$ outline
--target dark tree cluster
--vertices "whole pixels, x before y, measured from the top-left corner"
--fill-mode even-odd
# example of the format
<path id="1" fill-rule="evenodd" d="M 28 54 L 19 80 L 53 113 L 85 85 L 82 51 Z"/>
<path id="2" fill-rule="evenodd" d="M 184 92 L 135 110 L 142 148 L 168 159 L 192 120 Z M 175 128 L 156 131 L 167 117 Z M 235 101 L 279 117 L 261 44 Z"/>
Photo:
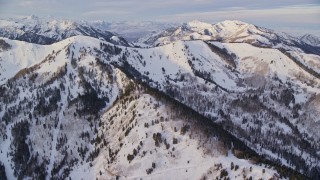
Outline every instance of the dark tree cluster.
<path id="1" fill-rule="evenodd" d="M 236 68 L 236 58 L 237 58 L 235 54 L 233 53 L 229 53 L 229 51 L 227 49 L 223 48 L 222 49 L 219 47 L 212 44 L 208 42 L 207 43 L 208 47 L 215 53 L 228 63 L 233 69 Z"/>
<path id="2" fill-rule="evenodd" d="M 45 116 L 49 114 L 54 111 L 56 111 L 59 105 L 58 104 L 61 99 L 60 89 L 57 88 L 53 89 L 50 88 L 46 90 L 42 96 L 41 94 L 39 101 L 37 105 L 35 106 L 34 111 L 41 116 Z M 49 101 L 47 103 L 45 97 L 49 97 Z"/>
<path id="3" fill-rule="evenodd" d="M 5 41 L 6 40 L 0 39 L 0 52 L 3 51 L 9 50 L 11 47 L 12 46 Z"/>
<path id="4" fill-rule="evenodd" d="M 5 170 L 5 166 L 0 162 L 0 180 L 7 180 L 7 178 Z"/>
<path id="5" fill-rule="evenodd" d="M 153 136 L 153 138 L 155 142 L 155 146 L 158 147 L 159 147 L 162 142 L 162 138 L 161 133 L 157 132 L 159 133 L 154 133 Z"/>
<path id="6" fill-rule="evenodd" d="M 113 55 L 119 55 L 121 53 L 122 49 L 114 45 L 113 46 L 108 44 L 102 43 L 101 41 L 100 45 L 100 49 L 106 53 Z"/>
<path id="7" fill-rule="evenodd" d="M 13 138 L 11 146 L 13 150 L 11 153 L 12 159 L 14 163 L 14 172 L 16 176 L 20 174 L 20 172 L 25 170 L 30 157 L 30 153 L 29 148 L 26 142 L 27 138 L 27 137 L 30 133 L 29 126 L 30 126 L 28 122 L 24 120 L 14 124 L 12 128 L 12 136 Z"/>

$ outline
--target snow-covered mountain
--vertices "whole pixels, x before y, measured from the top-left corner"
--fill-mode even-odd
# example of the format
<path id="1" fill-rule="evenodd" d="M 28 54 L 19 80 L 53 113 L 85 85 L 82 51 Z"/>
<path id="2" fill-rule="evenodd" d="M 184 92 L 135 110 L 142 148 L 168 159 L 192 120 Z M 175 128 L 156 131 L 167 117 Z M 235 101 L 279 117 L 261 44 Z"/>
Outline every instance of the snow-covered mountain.
<path id="1" fill-rule="evenodd" d="M 268 46 L 252 41 L 241 42 L 242 34 L 238 37 L 225 30 L 221 30 L 221 37 L 232 37 L 240 42 L 207 39 L 205 35 L 197 40 L 187 39 L 182 40 L 176 39 L 157 47 L 145 48 L 118 46 L 95 37 L 83 36 L 74 36 L 49 45 L 41 45 L 0 37 L 0 119 L 0 175 L 5 173 L 8 179 L 82 179 L 221 179 L 225 178 L 236 179 L 286 179 L 294 177 L 302 179 L 318 179 L 320 174 L 320 136 L 319 132 L 320 98 L 320 55 L 312 54 L 293 44 L 281 47 Z M 193 22 L 192 31 L 201 31 L 206 25 L 200 22 Z"/>
<path id="2" fill-rule="evenodd" d="M 161 45 L 169 43 L 178 40 L 213 40 L 227 42 L 242 42 L 246 41 L 255 42 L 255 43 L 260 42 L 270 46 L 271 42 L 267 38 L 263 37 L 264 31 L 267 32 L 269 31 L 266 29 L 261 29 L 251 24 L 249 24 L 239 21 L 231 21 L 229 20 L 217 23 L 218 24 L 211 24 L 203 22 L 196 20 L 194 20 L 177 27 L 158 33 L 146 40 L 146 42 L 151 43 L 155 45 Z"/>
<path id="3" fill-rule="evenodd" d="M 320 38 L 316 36 L 309 34 L 307 34 L 302 36 L 301 35 L 300 40 L 310 45 L 316 46 L 320 46 Z"/>
<path id="4" fill-rule="evenodd" d="M 79 21 L 79 22 L 67 20 L 54 19 L 49 17 L 45 18 L 41 18 L 33 15 L 31 16 L 15 19 L 6 19 L 0 20 L 0 37 L 6 37 L 10 39 L 19 40 L 39 44 L 51 44 L 65 39 L 73 36 L 80 35 L 89 36 L 105 40 L 114 44 L 119 45 L 129 46 L 128 42 L 124 39 L 108 31 L 99 29 L 94 27 L 88 23 L 84 21 Z"/>
<path id="5" fill-rule="evenodd" d="M 215 41 L 235 43 L 247 43 L 262 47 L 285 48 L 286 50 L 290 50 L 295 48 L 299 48 L 306 52 L 315 54 L 320 55 L 320 48 L 311 43 L 307 43 L 299 38 L 293 37 L 287 34 L 278 32 L 243 22 L 234 20 L 228 20 L 214 24 L 211 24 L 194 20 L 177 27 L 158 32 L 144 37 L 140 39 L 140 43 L 144 43 L 155 46 L 167 44 L 179 40 L 196 40 Z"/>

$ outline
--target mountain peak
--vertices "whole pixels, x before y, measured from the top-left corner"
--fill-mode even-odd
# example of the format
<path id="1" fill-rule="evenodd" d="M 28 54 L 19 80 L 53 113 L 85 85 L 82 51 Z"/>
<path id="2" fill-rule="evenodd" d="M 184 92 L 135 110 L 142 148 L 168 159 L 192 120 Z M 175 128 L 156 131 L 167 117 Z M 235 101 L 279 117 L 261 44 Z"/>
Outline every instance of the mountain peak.
<path id="1" fill-rule="evenodd" d="M 215 24 L 212 24 L 204 22 L 197 20 L 193 20 L 183 24 L 186 26 L 190 28 L 207 29 L 217 28 L 220 29 L 235 30 L 235 31 L 240 28 L 247 26 L 250 26 L 251 24 L 237 20 L 227 20 L 219 22 Z"/>
<path id="2" fill-rule="evenodd" d="M 222 24 L 228 24 L 231 25 L 229 24 L 243 25 L 248 25 L 248 23 L 238 20 L 226 20 L 222 21 L 217 23 L 217 24 L 221 23 Z"/>
<path id="3" fill-rule="evenodd" d="M 184 25 L 187 26 L 190 28 L 211 28 L 212 26 L 212 24 L 207 23 L 197 20 L 193 20 L 188 22 Z"/>

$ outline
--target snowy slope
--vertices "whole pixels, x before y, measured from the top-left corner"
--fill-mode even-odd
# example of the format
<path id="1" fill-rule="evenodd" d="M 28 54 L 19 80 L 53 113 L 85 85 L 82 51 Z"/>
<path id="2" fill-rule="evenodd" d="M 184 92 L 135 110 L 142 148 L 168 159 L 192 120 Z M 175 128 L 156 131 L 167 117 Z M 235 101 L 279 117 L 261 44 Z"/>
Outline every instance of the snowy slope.
<path id="1" fill-rule="evenodd" d="M 320 82 L 313 72 L 306 69 L 317 55 L 307 55 L 294 48 L 288 52 L 272 48 L 260 47 L 245 43 L 239 43 L 195 40 L 191 41 L 177 41 L 162 46 L 144 49 L 119 46 L 91 37 L 83 36 L 75 36 L 51 45 L 38 45 L 1 38 L 12 47 L 0 53 L 1 65 L 6 71 L 0 90 L 0 135 L 8 137 L 0 139 L 1 161 L 5 165 L 7 176 L 11 179 L 18 177 L 53 177 L 59 179 L 70 177 L 74 179 L 84 178 L 91 179 L 99 178 L 106 179 L 118 176 L 129 179 L 141 178 L 160 179 L 170 178 L 178 171 L 182 178 L 220 177 L 227 171 L 230 178 L 252 177 L 256 179 L 277 176 L 274 163 L 271 168 L 240 158 L 228 139 L 228 145 L 223 145 L 224 138 L 230 137 L 235 146 L 240 139 L 243 147 L 249 147 L 262 156 L 279 165 L 284 165 L 311 177 L 317 177 L 319 168 L 319 134 L 317 130 L 320 126 L 318 119 L 320 98 L 318 98 Z M 214 134 L 214 129 L 208 130 L 201 124 L 208 119 L 225 132 L 221 135 Z M 301 59 L 293 59 L 288 53 L 301 54 Z M 231 169 L 231 161 L 239 166 L 238 170 Z M 199 22 L 193 22 L 192 28 L 199 26 Z M 23 129 L 23 133 L 19 135 L 15 129 Z M 173 138 L 177 138 L 178 144 L 173 144 Z M 45 170 L 35 171 L 42 166 Z M 188 115 L 196 111 L 198 115 Z M 184 128 L 190 129 L 182 134 Z M 20 153 L 23 158 L 16 158 Z M 185 111 L 185 107 L 192 108 Z M 208 138 L 206 132 L 210 134 Z"/>
<path id="2" fill-rule="evenodd" d="M 139 92 L 122 99 L 102 116 L 102 120 L 103 128 L 99 132 L 97 136 L 106 140 L 107 144 L 99 143 L 97 145 L 101 150 L 97 159 L 93 161 L 91 170 L 80 176 L 95 177 L 106 179 L 117 176 L 121 179 L 175 179 L 178 172 L 180 179 L 184 179 L 215 178 L 220 176 L 222 171 L 227 171 L 228 177 L 238 179 L 244 176 L 256 179 L 263 178 L 267 179 L 276 176 L 276 170 L 268 169 L 263 173 L 264 166 L 259 165 L 255 165 L 246 160 L 241 160 L 237 158 L 221 144 L 221 142 L 213 137 L 206 138 L 206 135 L 203 130 L 203 126 L 197 124 L 197 120 L 191 117 L 181 116 L 174 106 L 155 98 L 151 95 Z M 87 165 L 78 167 L 80 171 L 76 170 L 70 176 L 76 179 L 79 178 L 79 173 Z M 193 127 L 192 130 L 188 130 L 182 134 L 183 127 Z M 232 162 L 237 167 L 237 171 L 230 167 Z M 116 151 L 114 155 L 108 148 Z M 133 159 L 128 158 L 131 154 Z"/>
<path id="3" fill-rule="evenodd" d="M 276 159 L 286 165 L 304 170 L 303 166 L 317 167 L 319 160 L 317 153 L 311 147 L 307 148 L 296 144 L 317 144 L 315 149 L 319 149 L 318 141 L 319 135 L 316 129 L 320 126 L 317 116 L 319 112 L 316 107 L 319 102 L 318 98 L 314 99 L 314 95 L 319 94 L 319 79 L 310 71 L 283 52 L 276 49 L 260 48 L 248 44 L 218 43 L 213 43 L 220 48 L 214 48 L 203 42 L 191 41 L 193 42 L 177 42 L 157 48 L 142 50 L 135 55 L 134 51 L 128 53 L 131 66 L 124 64 L 124 71 L 155 88 L 159 89 L 167 94 L 192 108 L 203 115 L 219 122 L 234 135 L 247 139 L 247 143 L 256 150 L 274 160 Z M 278 157 L 279 151 L 287 153 L 284 159 Z M 249 138 L 253 132 L 260 140 Z M 288 137 L 295 137 L 296 141 L 288 141 Z M 310 159 L 303 165 L 303 159 Z M 266 141 L 273 145 L 265 146 Z M 169 51 L 173 49 L 173 54 L 170 55 Z M 164 53 L 157 50 L 163 48 Z M 130 68 L 138 70 L 139 74 Z M 277 149 L 271 151 L 270 147 Z M 307 108 L 309 103 L 312 108 Z M 314 172 L 306 169 L 304 171 Z M 175 68 L 176 73 L 172 73 Z M 311 109 L 312 113 L 306 109 Z M 294 149 L 291 147 L 299 147 Z"/>
<path id="4" fill-rule="evenodd" d="M 199 178 L 204 176 L 219 177 L 224 172 L 224 176 L 246 176 L 270 178 L 277 174 L 276 170 L 253 164 L 247 160 L 239 160 L 214 136 L 210 138 L 200 138 L 205 136 L 202 125 L 197 125 L 197 120 L 181 114 L 180 106 L 175 106 L 163 100 L 156 99 L 153 95 L 148 95 L 146 89 L 138 86 L 128 80 L 125 74 L 115 68 L 110 69 L 96 58 L 109 55 L 97 51 L 101 41 L 97 39 L 85 37 L 73 37 L 52 46 L 52 50 L 56 47 L 62 48 L 49 58 L 29 68 L 30 71 L 20 72 L 8 83 L 2 86 L 1 102 L 6 102 L 6 109 L 2 117 L 1 125 L 6 124 L 0 131 L 2 136 L 8 134 L 7 138 L 1 139 L 1 162 L 5 164 L 7 176 L 10 179 L 32 176 L 40 179 L 45 176 L 59 179 L 68 177 L 93 179 L 97 177 L 104 179 L 118 176 L 126 178 L 170 178 L 178 170 L 182 175 L 186 171 L 185 177 Z M 128 155 L 140 144 L 139 156 L 130 163 L 127 162 Z M 155 139 L 151 134 L 156 132 L 161 132 L 160 145 L 155 145 Z M 19 127 L 29 131 L 26 135 L 17 136 L 15 131 Z M 27 91 L 17 91 L 29 86 L 31 81 L 34 87 Z M 26 161 L 16 159 L 16 151 L 20 154 Z M 12 112 L 18 104 L 22 108 L 17 112 Z M 29 150 L 18 149 L 23 145 L 27 145 Z M 14 91 L 18 96 L 7 99 Z M 16 139 L 20 136 L 27 139 L 21 142 Z M 96 105 L 103 101 L 105 103 L 104 108 Z M 231 166 L 231 162 L 238 166 L 237 171 Z M 193 127 L 193 130 L 182 130 L 184 127 Z M 118 59 L 120 55 L 113 55 L 111 59 Z M 46 46 L 41 46 L 38 51 L 44 51 Z M 30 104 L 26 99 L 31 99 L 35 104 Z M 92 105 L 88 98 L 95 98 Z M 149 134 L 149 138 L 144 138 L 145 134 Z M 24 48 L 28 43 L 21 43 Z M 152 162 L 156 163 L 152 169 Z M 42 171 L 35 171 L 38 167 Z M 24 118 L 26 113 L 29 119 Z M 146 123 L 151 126 L 146 128 Z M 101 108 L 101 114 L 97 114 Z M 173 138 L 178 140 L 174 143 Z M 116 100 L 117 96 L 122 98 Z M 210 141 L 208 145 L 203 144 Z M 32 161 L 27 159 L 36 159 Z M 266 169 L 264 173 L 262 169 Z"/>
<path id="5" fill-rule="evenodd" d="M 47 59 L 51 59 L 48 55 L 52 54 L 52 56 L 56 52 L 60 50 L 67 45 L 71 41 L 65 41 L 61 42 L 48 46 L 43 46 L 27 43 L 22 41 L 10 40 L 6 38 L 0 38 L 2 40 L 3 40 L 11 46 L 8 50 L 0 52 L 0 67 L 1 71 L 0 76 L 0 85 L 4 84 L 7 80 L 11 78 L 15 75 L 21 70 L 41 62 Z"/>
<path id="6" fill-rule="evenodd" d="M 61 159 L 68 157 L 68 163 L 74 162 L 75 159 L 79 159 L 83 156 L 71 153 L 71 155 L 66 154 L 67 144 L 66 137 L 69 143 L 76 146 L 69 149 L 75 151 L 80 145 L 85 144 L 89 151 L 94 147 L 88 143 L 88 140 L 79 138 L 82 132 L 87 130 L 90 134 L 86 135 L 90 140 L 93 135 L 92 127 L 90 125 L 90 119 L 96 118 L 96 114 L 102 107 L 109 106 L 115 99 L 119 89 L 113 79 L 112 69 L 106 65 L 92 57 L 82 45 L 86 42 L 88 46 L 99 45 L 101 41 L 97 39 L 84 37 L 73 37 L 57 44 L 50 45 L 50 51 L 46 59 L 17 73 L 14 78 L 11 78 L 11 83 L 6 83 L 2 86 L 1 101 L 6 103 L 6 110 L 1 111 L 2 123 L 8 124 L 7 129 L 1 129 L 1 135 L 11 134 L 15 137 L 1 139 L 1 162 L 5 163 L 8 179 L 14 179 L 20 177 L 32 176 L 41 179 L 45 176 L 49 177 L 62 178 L 66 172 L 65 165 L 61 173 L 57 169 Z M 25 127 L 25 135 L 16 136 L 12 129 Z M 24 141 L 14 142 L 20 136 L 28 139 L 28 142 Z M 38 53 L 47 50 L 47 46 L 40 46 Z M 15 151 L 21 154 L 22 159 L 11 158 L 16 156 Z M 25 145 L 29 146 L 29 150 L 18 148 Z M 14 110 L 18 105 L 24 113 Z M 10 155 L 8 161 L 3 157 L 8 153 Z M 35 171 L 35 168 L 45 168 L 46 170 Z M 22 43 L 20 48 L 25 47 L 27 43 Z M 15 59 L 12 54 L 7 60 Z M 39 45 L 27 44 L 30 46 L 38 47 Z M 27 56 L 22 56 L 23 60 L 27 60 Z M 32 103 L 26 101 L 26 99 L 32 99 Z M 29 86 L 28 91 L 22 90 Z M 58 50 L 51 53 L 51 49 Z M 87 101 L 88 98 L 94 102 Z M 13 96 L 12 92 L 18 96 Z M 3 102 L 0 107 L 4 107 Z M 30 119 L 25 119 L 27 115 Z M 27 159 L 29 159 L 36 159 L 33 161 Z M 91 61 L 95 61 L 94 65 Z"/>

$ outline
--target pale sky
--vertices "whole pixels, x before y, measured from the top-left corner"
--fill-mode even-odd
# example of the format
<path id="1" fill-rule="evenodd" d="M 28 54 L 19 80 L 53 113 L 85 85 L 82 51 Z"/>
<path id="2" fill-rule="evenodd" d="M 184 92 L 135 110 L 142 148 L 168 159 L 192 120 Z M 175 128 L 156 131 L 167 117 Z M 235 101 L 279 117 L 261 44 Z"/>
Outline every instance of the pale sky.
<path id="1" fill-rule="evenodd" d="M 286 32 L 293 34 L 299 34 L 310 33 L 320 36 L 320 0 L 270 0 L 266 1 L 256 0 L 195 0 L 191 1 L 181 0 L 0 0 L 0 18 L 15 17 L 32 15 L 36 15 L 41 17 L 50 15 L 55 17 L 78 20 L 95 20 L 118 21 L 152 21 L 175 22 L 185 22 L 196 19 L 207 22 L 212 23 L 224 20 L 239 20 L 260 26 Z"/>

